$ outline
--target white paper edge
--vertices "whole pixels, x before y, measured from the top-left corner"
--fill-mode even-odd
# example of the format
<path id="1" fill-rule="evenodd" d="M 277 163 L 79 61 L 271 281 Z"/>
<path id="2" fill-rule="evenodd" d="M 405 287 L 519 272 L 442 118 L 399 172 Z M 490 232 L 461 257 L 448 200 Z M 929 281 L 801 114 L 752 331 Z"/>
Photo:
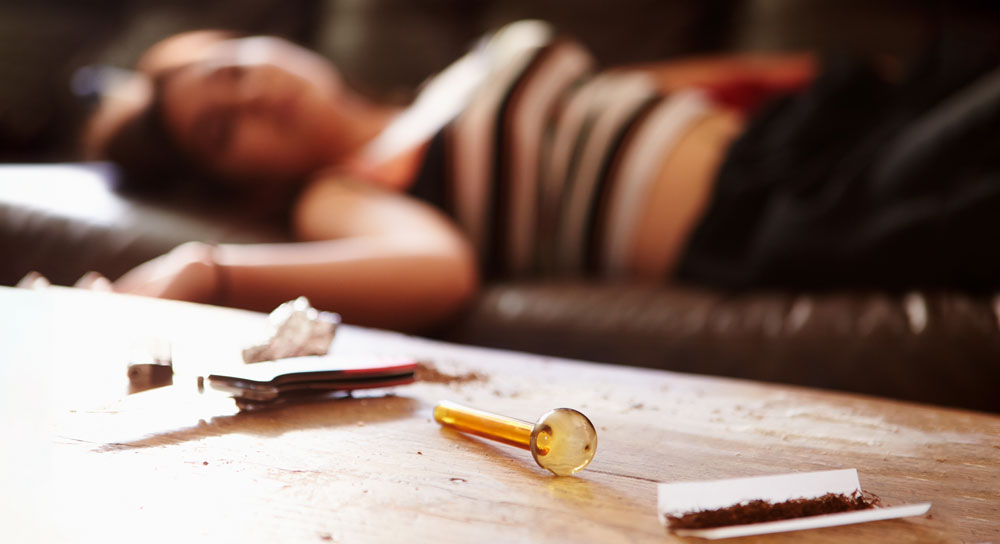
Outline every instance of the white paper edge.
<path id="1" fill-rule="evenodd" d="M 662 522 L 666 524 L 666 515 L 679 515 L 689 512 L 722 508 L 750 500 L 764 500 L 770 502 L 780 502 L 800 498 L 815 498 L 830 493 L 850 495 L 861 488 L 856 469 L 837 470 L 808 472 L 708 481 L 662 483 L 658 485 L 658 509 Z"/>
<path id="2" fill-rule="evenodd" d="M 702 529 L 680 529 L 672 531 L 675 535 L 685 537 L 697 537 L 711 540 L 828 527 L 913 516 L 922 515 L 930 509 L 931 502 L 913 504 L 824 515 L 762 523 Z"/>
<path id="3" fill-rule="evenodd" d="M 836 470 L 809 472 L 707 481 L 664 483 L 658 484 L 658 511 L 661 522 L 669 527 L 668 516 L 727 507 L 751 500 L 764 500 L 770 502 L 780 502 L 800 498 L 815 498 L 830 493 L 850 495 L 861 489 L 856 468 Z M 911 504 L 760 523 L 701 529 L 681 529 L 671 530 L 675 535 L 717 539 L 810 529 L 921 515 L 929 510 L 931 503 Z"/>

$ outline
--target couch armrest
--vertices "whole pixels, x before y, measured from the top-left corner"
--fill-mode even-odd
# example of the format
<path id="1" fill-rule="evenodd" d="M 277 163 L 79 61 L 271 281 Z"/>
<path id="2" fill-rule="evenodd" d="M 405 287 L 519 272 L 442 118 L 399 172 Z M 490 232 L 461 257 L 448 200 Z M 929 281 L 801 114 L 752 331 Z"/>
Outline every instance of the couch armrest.
<path id="1" fill-rule="evenodd" d="M 997 325 L 997 302 L 994 298 L 941 293 L 914 293 L 898 296 L 880 293 L 845 293 L 815 294 L 759 293 L 737 295 L 680 287 L 537 283 L 491 285 L 460 320 L 442 335 L 448 340 L 574 358 L 844 390 L 945 405 L 1000 411 L 1000 398 L 995 391 L 1000 379 L 1000 332 Z"/>
<path id="2" fill-rule="evenodd" d="M 136 265 L 163 253 L 184 242 L 194 240 L 221 242 L 270 242 L 288 239 L 281 230 L 271 225 L 252 224 L 237 216 L 218 211 L 211 213 L 176 202 L 162 203 L 132 199 L 114 192 L 117 171 L 107 163 L 68 163 L 37 165 L 0 165 L 0 256 L 0 284 L 13 285 L 29 271 L 38 271 L 57 284 L 72 284 L 84 273 L 95 269 L 113 280 Z"/>

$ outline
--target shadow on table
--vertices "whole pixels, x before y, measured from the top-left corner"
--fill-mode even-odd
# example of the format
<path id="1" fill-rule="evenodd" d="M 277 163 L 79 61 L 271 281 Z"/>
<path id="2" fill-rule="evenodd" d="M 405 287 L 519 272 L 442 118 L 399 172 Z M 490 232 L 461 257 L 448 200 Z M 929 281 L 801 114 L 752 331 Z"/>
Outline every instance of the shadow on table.
<path id="1" fill-rule="evenodd" d="M 116 409 L 75 412 L 57 431 L 56 436 L 69 441 L 96 444 L 96 451 L 117 451 L 125 449 L 156 447 L 236 433 L 273 437 L 292 431 L 345 426 L 371 425 L 410 417 L 419 407 L 419 401 L 408 397 L 390 394 L 382 396 L 348 396 L 290 403 L 249 411 L 238 411 L 230 398 L 173 406 L 171 412 L 165 412 L 162 402 L 158 410 L 142 409 L 131 410 L 127 404 Z"/>
<path id="2" fill-rule="evenodd" d="M 603 499 L 608 495 L 622 496 L 622 491 L 602 482 L 594 481 L 593 476 L 598 475 L 615 477 L 615 474 L 602 471 L 589 471 L 585 469 L 572 476 L 556 476 L 535 463 L 530 452 L 514 446 L 508 446 L 443 427 L 439 432 L 448 439 L 463 442 L 478 455 L 482 457 L 483 463 L 493 463 L 501 466 L 505 469 L 517 472 L 528 479 L 536 481 L 545 485 L 550 498 L 564 504 L 572 513 L 587 512 L 589 507 L 600 509 L 607 508 L 607 503 Z"/>

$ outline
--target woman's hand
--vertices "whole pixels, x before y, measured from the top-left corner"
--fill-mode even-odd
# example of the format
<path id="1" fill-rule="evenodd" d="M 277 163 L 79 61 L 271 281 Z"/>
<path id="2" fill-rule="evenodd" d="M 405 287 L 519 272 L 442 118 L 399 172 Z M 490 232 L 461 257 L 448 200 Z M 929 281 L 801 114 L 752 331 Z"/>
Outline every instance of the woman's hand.
<path id="1" fill-rule="evenodd" d="M 163 255 L 136 267 L 114 282 L 113 288 L 115 292 L 204 303 L 219 302 L 221 282 L 220 269 L 213 259 L 214 246 L 199 242 L 188 242 Z"/>

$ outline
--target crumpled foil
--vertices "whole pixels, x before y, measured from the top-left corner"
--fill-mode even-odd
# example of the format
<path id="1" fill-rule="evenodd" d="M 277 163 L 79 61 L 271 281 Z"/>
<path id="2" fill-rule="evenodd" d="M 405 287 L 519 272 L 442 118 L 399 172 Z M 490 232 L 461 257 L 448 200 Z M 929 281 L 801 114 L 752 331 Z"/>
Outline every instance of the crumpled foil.
<path id="1" fill-rule="evenodd" d="M 245 348 L 242 352 L 244 363 L 255 363 L 293 357 L 312 355 L 323 355 L 328 352 L 337 328 L 341 321 L 339 314 L 319 311 L 313 308 L 306 297 L 300 297 L 294 300 L 282 304 L 270 313 L 268 320 L 273 331 L 270 337 L 265 343 Z"/>

